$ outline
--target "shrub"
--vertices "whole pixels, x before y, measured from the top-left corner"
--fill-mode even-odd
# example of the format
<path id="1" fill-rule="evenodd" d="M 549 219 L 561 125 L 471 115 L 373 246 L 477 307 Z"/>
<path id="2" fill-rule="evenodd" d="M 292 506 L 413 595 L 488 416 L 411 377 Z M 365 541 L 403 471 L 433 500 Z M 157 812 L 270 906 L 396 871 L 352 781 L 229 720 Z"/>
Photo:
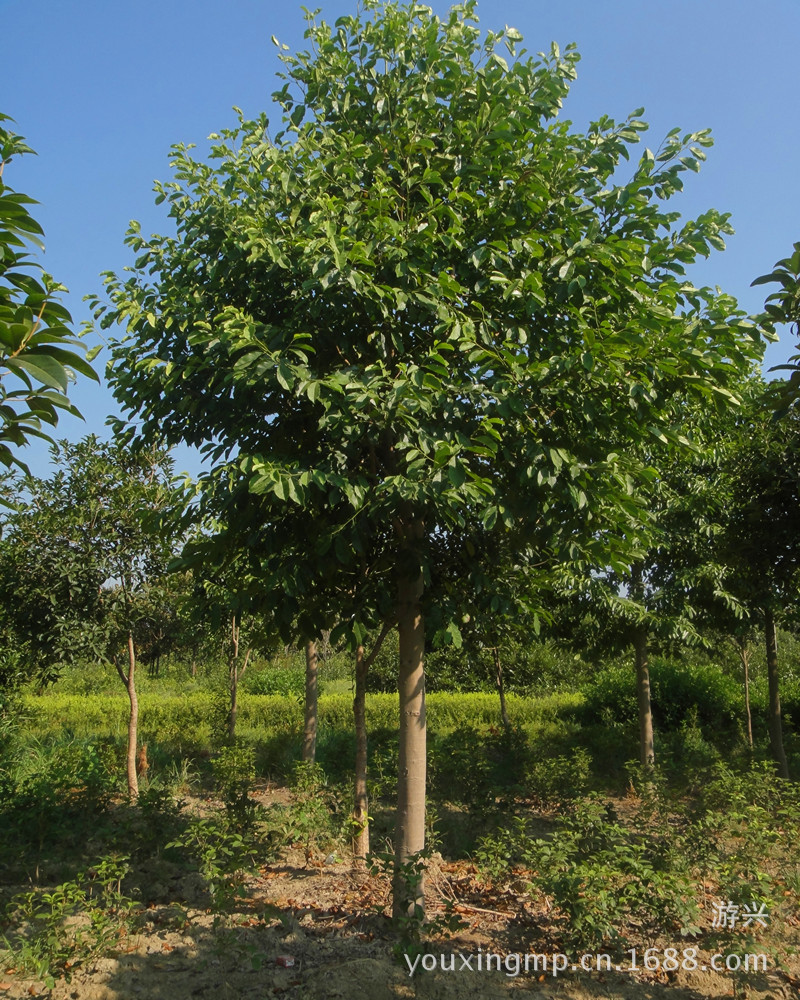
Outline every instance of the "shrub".
<path id="1" fill-rule="evenodd" d="M 245 674 L 242 683 L 242 690 L 251 694 L 260 695 L 278 695 L 292 697 L 303 697 L 305 690 L 305 670 L 301 667 L 280 667 L 276 668 L 268 666 L 260 670 Z"/>
<path id="2" fill-rule="evenodd" d="M 737 721 L 743 712 L 743 695 L 737 681 L 721 672 L 719 668 L 710 664 L 682 664 L 672 660 L 654 658 L 650 668 L 652 710 L 656 725 L 668 730 L 677 730 L 684 721 L 694 719 L 702 726 L 712 727 L 717 731 L 721 726 L 730 732 L 735 731 Z M 636 684 L 633 662 L 608 666 L 584 689 L 585 701 L 580 717 L 588 724 L 625 725 L 634 722 L 637 717 Z"/>
<path id="3" fill-rule="evenodd" d="M 252 827 L 256 816 L 257 806 L 250 796 L 256 776 L 255 761 L 255 749 L 251 746 L 236 745 L 222 748 L 212 763 L 212 768 L 215 782 L 224 802 L 230 824 L 235 829 L 240 830 Z"/>
<path id="4" fill-rule="evenodd" d="M 521 789 L 529 754 L 529 745 L 525 732 L 517 727 L 507 731 L 493 727 L 477 727 L 473 725 L 463 725 L 443 735 L 435 735 L 431 742 L 429 757 L 430 783 L 432 792 L 443 799 L 468 805 L 475 811 L 494 810 L 497 800 Z"/>
<path id="5" fill-rule="evenodd" d="M 525 772 L 525 785 L 527 794 L 544 804 L 550 806 L 577 798 L 586 793 L 591 767 L 591 756 L 584 748 L 576 748 L 568 755 L 544 756 L 535 755 Z"/>
<path id="6" fill-rule="evenodd" d="M 693 885 L 684 868 L 667 866 L 657 838 L 648 830 L 634 836 L 619 820 L 611 805 L 592 795 L 580 800 L 561 822 L 561 827 L 551 841 L 538 840 L 531 843 L 527 852 L 528 864 L 536 871 L 535 884 L 550 897 L 568 920 L 564 934 L 571 945 L 584 950 L 594 950 L 609 942 L 624 940 L 627 926 L 633 924 L 657 933 L 698 933 L 699 910 Z"/>
<path id="7" fill-rule="evenodd" d="M 0 952 L 3 967 L 12 966 L 44 979 L 48 991 L 55 989 L 55 975 L 61 974 L 69 981 L 72 969 L 120 947 L 120 938 L 128 931 L 138 906 L 122 893 L 121 883 L 129 868 L 126 857 L 114 856 L 100 859 L 94 867 L 49 891 L 36 890 L 18 895 L 11 900 L 4 918 L 3 948 Z"/>
<path id="8" fill-rule="evenodd" d="M 18 752 L 9 784 L 12 801 L 17 809 L 33 809 L 38 812 L 50 809 L 71 809 L 79 813 L 98 813 L 107 807 L 117 784 L 118 762 L 116 749 L 108 743 L 71 737 L 58 736 L 46 741 L 33 740 Z"/>

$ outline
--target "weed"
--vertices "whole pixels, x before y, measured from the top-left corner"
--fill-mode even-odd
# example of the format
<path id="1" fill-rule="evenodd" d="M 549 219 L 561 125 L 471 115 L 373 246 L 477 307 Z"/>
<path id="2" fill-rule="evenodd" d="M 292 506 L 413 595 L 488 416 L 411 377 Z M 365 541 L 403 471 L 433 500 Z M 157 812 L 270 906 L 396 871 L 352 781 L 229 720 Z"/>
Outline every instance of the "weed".
<path id="1" fill-rule="evenodd" d="M 479 840 L 474 855 L 475 860 L 482 874 L 495 882 L 500 882 L 510 875 L 514 867 L 524 863 L 527 848 L 530 842 L 524 819 L 516 815 L 511 822 L 511 826 L 501 826 L 495 832 L 487 834 Z"/>
<path id="2" fill-rule="evenodd" d="M 526 792 L 544 805 L 553 805 L 570 801 L 586 792 L 591 769 L 591 756 L 584 748 L 576 748 L 571 754 L 537 759 L 532 762 L 525 775 Z"/>
<path id="3" fill-rule="evenodd" d="M 595 795 L 579 801 L 562 821 L 561 829 L 551 841 L 532 841 L 527 850 L 528 863 L 535 871 L 534 884 L 549 897 L 567 917 L 566 938 L 577 947 L 592 950 L 608 942 L 622 942 L 629 923 L 634 922 L 653 933 L 679 931 L 683 935 L 699 933 L 699 912 L 693 884 L 685 872 L 664 867 L 658 851 L 654 851 L 647 830 L 639 840 L 621 824 L 612 806 Z"/>
<path id="4" fill-rule="evenodd" d="M 423 936 L 448 936 L 465 926 L 464 920 L 455 912 L 453 901 L 448 901 L 443 912 L 427 920 L 421 901 L 423 883 L 427 866 L 433 854 L 430 846 L 413 854 L 400 866 L 395 866 L 395 855 L 390 851 L 373 853 L 368 860 L 370 875 L 390 875 L 394 880 L 396 893 L 400 887 L 405 901 L 404 912 L 394 918 L 394 925 L 399 934 L 399 939 L 393 947 L 394 958 L 399 962 L 404 955 L 413 958 L 420 954 Z"/>

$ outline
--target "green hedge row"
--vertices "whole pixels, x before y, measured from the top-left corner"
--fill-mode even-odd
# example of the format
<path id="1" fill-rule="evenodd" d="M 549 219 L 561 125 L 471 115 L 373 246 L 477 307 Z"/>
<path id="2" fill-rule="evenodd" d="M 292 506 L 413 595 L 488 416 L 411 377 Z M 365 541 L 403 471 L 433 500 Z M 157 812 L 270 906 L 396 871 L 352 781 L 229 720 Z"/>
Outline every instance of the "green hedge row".
<path id="1" fill-rule="evenodd" d="M 29 695 L 22 700 L 26 729 L 38 735 L 68 732 L 81 737 L 122 738 L 127 731 L 128 703 L 126 694 L 84 696 L 59 694 Z M 142 694 L 139 698 L 139 739 L 166 743 L 204 746 L 212 743 L 215 728 L 221 732 L 226 706 L 221 699 L 210 694 L 196 693 L 182 697 Z M 493 695 L 477 693 L 431 693 L 427 699 L 428 721 L 432 730 L 445 732 L 461 727 L 499 726 L 500 722 L 498 698 Z M 238 727 L 273 734 L 298 731 L 302 728 L 303 708 L 301 700 L 288 696 L 241 694 L 239 702 Z M 537 699 L 511 695 L 507 699 L 508 713 L 513 726 L 546 725 L 575 712 L 582 702 L 582 695 L 562 692 Z M 319 725 L 321 730 L 348 731 L 353 727 L 352 699 L 347 693 L 319 697 Z M 367 725 L 370 731 L 398 728 L 398 698 L 392 694 L 369 694 L 366 705 Z"/>
<path id="2" fill-rule="evenodd" d="M 655 656 L 650 665 L 650 680 L 653 715 L 657 727 L 666 730 L 677 730 L 683 723 L 695 720 L 710 733 L 721 730 L 734 731 L 744 724 L 744 698 L 741 680 L 724 674 L 718 666 L 704 663 L 684 664 Z M 604 667 L 583 689 L 585 699 L 578 712 L 579 721 L 589 724 L 634 724 L 637 718 L 636 680 L 632 662 Z M 800 685 L 791 679 L 782 683 L 781 698 L 783 715 L 797 721 L 800 717 Z M 751 710 L 754 718 L 765 726 L 767 714 L 766 678 L 751 684 Z"/>

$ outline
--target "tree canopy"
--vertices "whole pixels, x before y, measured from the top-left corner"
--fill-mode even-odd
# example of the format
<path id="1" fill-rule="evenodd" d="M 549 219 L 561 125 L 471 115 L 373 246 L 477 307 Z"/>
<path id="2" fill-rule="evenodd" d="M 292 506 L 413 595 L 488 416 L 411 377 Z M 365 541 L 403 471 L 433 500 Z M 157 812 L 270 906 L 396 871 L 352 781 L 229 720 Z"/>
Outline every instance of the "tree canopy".
<path id="1" fill-rule="evenodd" d="M 180 498 L 172 482 L 172 462 L 163 450 L 151 449 L 133 454 L 123 441 L 107 443 L 91 435 L 76 443 L 62 441 L 50 450 L 57 469 L 47 480 L 30 477 L 17 480 L 13 508 L 4 518 L 0 565 L 0 600 L 10 632 L 29 649 L 31 664 L 42 680 L 53 679 L 62 664 L 89 656 L 110 663 L 122 657 L 130 630 L 144 642 L 160 602 L 156 594 L 174 546 L 174 536 L 161 530 L 159 519 L 177 514 Z"/>
<path id="2" fill-rule="evenodd" d="M 572 47 L 531 58 L 513 27 L 481 36 L 472 0 L 439 17 L 420 4 L 366 0 L 360 13 L 328 24 L 308 14 L 309 52 L 283 53 L 282 124 L 273 131 L 265 114 L 214 135 L 208 163 L 183 146 L 173 148 L 174 180 L 156 187 L 178 231 L 172 236 L 143 236 L 135 223 L 126 238 L 137 257 L 129 275 L 107 274 L 108 303 L 96 303 L 101 324 L 125 328 L 113 345 L 109 376 L 119 403 L 141 419 L 141 436 L 200 445 L 213 464 L 200 484 L 198 512 L 221 523 L 217 552 L 247 551 L 254 585 L 281 598 L 288 619 L 342 578 L 366 595 L 362 618 L 394 612 L 400 633 L 401 724 L 424 734 L 423 608 L 429 625 L 456 638 L 460 611 L 457 591 L 444 600 L 436 582 L 443 537 L 468 545 L 492 532 L 511 533 L 520 566 L 561 556 L 589 566 L 629 565 L 626 525 L 641 516 L 634 485 L 646 471 L 635 444 L 682 440 L 678 398 L 728 406 L 731 381 L 761 353 L 760 335 L 727 295 L 685 281 L 685 266 L 723 244 L 728 217 L 713 210 L 685 223 L 666 205 L 712 143 L 708 132 L 670 132 L 656 151 L 645 149 L 629 167 L 630 151 L 647 127 L 639 108 L 621 123 L 604 116 L 582 134 L 558 116 L 580 57 Z M 421 847 L 421 832 L 400 841 L 401 860 Z"/>

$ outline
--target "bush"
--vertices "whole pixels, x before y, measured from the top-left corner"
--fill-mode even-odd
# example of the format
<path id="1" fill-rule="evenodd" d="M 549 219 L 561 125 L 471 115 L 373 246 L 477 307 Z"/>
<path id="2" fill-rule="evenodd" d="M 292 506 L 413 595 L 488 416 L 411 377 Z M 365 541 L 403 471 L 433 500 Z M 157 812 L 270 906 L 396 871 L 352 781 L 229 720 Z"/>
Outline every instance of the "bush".
<path id="1" fill-rule="evenodd" d="M 526 793 L 545 805 L 553 806 L 576 798 L 586 793 L 591 767 L 591 756 L 584 748 L 576 748 L 569 754 L 550 757 L 536 755 L 526 769 L 525 779 Z"/>
<path id="2" fill-rule="evenodd" d="M 633 923 L 655 934 L 697 933 L 700 914 L 693 883 L 683 867 L 665 865 L 658 837 L 650 829 L 634 834 L 620 823 L 612 805 L 592 795 L 580 800 L 561 821 L 560 828 L 552 841 L 537 840 L 531 843 L 527 855 L 528 864 L 537 872 L 535 884 L 548 895 L 569 920 L 564 933 L 571 946 L 585 950 L 595 950 L 608 942 L 624 940 L 627 925 Z"/>
<path id="3" fill-rule="evenodd" d="M 61 737 L 45 741 L 33 741 L 19 751 L 10 780 L 10 797 L 17 808 L 32 808 L 37 810 L 70 808 L 79 813 L 95 813 L 105 810 L 115 790 L 119 771 L 117 753 L 114 747 L 101 741 Z"/>
<path id="4" fill-rule="evenodd" d="M 740 685 L 732 678 L 723 674 L 720 669 L 710 664 L 681 664 L 672 660 L 654 658 L 650 667 L 651 699 L 655 725 L 667 730 L 678 730 L 683 722 L 694 720 L 702 726 L 734 732 L 743 712 L 743 696 Z M 627 725 L 636 721 L 637 715 L 636 684 L 634 667 L 632 662 L 607 666 L 584 690 L 585 702 L 579 716 L 586 724 Z"/>
<path id="5" fill-rule="evenodd" d="M 515 728 L 507 731 L 493 727 L 483 728 L 464 725 L 432 740 L 429 761 L 432 791 L 442 799 L 465 804 L 477 811 L 494 810 L 497 798 L 521 788 L 529 757 L 529 745 L 525 732 Z"/>
<path id="6" fill-rule="evenodd" d="M 280 695 L 286 697 L 303 697 L 305 692 L 305 669 L 301 667 L 266 667 L 260 670 L 245 674 L 242 683 L 242 690 L 251 694 L 260 695 Z"/>
<path id="7" fill-rule="evenodd" d="M 575 686 L 592 668 L 579 656 L 548 641 L 543 641 L 532 636 L 530 642 L 508 642 L 501 647 L 500 654 L 507 691 L 521 694 L 553 692 Z M 494 693 L 496 689 L 494 659 L 490 648 L 466 646 L 459 648 L 451 646 L 440 649 L 426 650 L 425 658 L 427 691 L 431 693 Z M 370 692 L 394 692 L 397 684 L 398 641 L 396 632 L 392 632 L 386 639 L 368 674 L 367 687 Z"/>

